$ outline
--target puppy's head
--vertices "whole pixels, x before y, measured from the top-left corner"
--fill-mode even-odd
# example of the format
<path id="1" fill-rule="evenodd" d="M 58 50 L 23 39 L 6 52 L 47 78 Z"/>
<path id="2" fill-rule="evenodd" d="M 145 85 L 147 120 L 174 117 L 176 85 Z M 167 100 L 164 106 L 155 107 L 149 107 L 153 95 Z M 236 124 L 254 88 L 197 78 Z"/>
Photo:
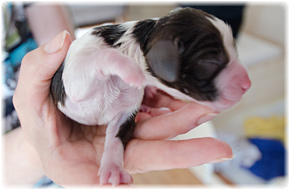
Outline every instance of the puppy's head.
<path id="1" fill-rule="evenodd" d="M 244 93 L 250 88 L 251 83 L 246 70 L 238 61 L 235 45 L 230 27 L 220 20 L 213 16 L 199 10 L 188 8 L 175 10 L 159 20 L 155 24 L 148 40 L 144 54 L 147 60 L 149 68 L 153 75 L 159 79 L 162 83 L 171 88 L 173 88 L 190 98 L 208 105 L 218 111 L 229 108 L 239 101 Z"/>

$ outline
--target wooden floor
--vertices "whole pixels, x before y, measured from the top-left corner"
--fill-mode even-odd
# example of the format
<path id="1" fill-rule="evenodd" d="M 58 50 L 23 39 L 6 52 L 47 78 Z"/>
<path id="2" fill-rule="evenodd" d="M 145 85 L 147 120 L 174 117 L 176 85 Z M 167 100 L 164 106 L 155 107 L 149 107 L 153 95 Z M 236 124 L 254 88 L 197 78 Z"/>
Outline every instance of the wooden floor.
<path id="1" fill-rule="evenodd" d="M 196 178 L 189 170 L 185 169 L 173 169 L 175 170 L 160 171 L 156 171 L 140 174 L 134 174 L 133 176 L 134 182 L 134 186 L 139 186 L 137 185 L 143 186 L 158 185 L 174 185 L 183 186 L 181 185 L 190 186 L 198 186 L 202 185 L 201 181 Z"/>

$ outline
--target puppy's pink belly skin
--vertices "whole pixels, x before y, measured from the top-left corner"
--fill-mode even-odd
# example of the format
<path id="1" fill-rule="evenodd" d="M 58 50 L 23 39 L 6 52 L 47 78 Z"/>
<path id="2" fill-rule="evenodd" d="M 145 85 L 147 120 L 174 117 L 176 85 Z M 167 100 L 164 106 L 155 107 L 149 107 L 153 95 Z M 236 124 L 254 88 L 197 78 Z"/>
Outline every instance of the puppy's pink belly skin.
<path id="1" fill-rule="evenodd" d="M 59 104 L 59 109 L 69 117 L 74 120 L 82 124 L 87 125 L 103 125 L 107 124 L 113 120 L 116 116 L 123 112 L 133 112 L 138 107 L 134 108 L 133 106 L 129 106 L 129 105 L 123 107 L 121 106 L 118 108 L 115 107 L 111 108 L 103 108 L 102 110 L 96 109 L 97 110 L 91 109 L 88 108 L 93 108 L 99 106 L 89 102 L 89 101 L 85 104 L 89 104 L 92 106 L 88 107 L 84 107 L 76 105 L 71 103 L 69 99 L 67 99 L 66 102 L 66 106 L 65 108 L 60 105 Z M 118 100 L 115 101 L 118 102 Z"/>

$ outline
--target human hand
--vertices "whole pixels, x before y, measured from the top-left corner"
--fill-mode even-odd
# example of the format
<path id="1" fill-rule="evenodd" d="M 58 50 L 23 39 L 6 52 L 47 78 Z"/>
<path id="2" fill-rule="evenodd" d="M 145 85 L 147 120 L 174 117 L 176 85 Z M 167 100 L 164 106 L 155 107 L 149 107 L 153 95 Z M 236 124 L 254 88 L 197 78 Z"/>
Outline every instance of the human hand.
<path id="1" fill-rule="evenodd" d="M 70 36 L 67 32 L 63 32 L 56 37 L 51 41 L 26 55 L 22 63 L 18 85 L 15 92 L 13 101 L 20 120 L 25 135 L 28 142 L 34 147 L 38 154 L 42 163 L 45 172 L 47 176 L 59 185 L 66 186 L 81 184 L 82 185 L 99 184 L 98 170 L 99 170 L 105 137 L 106 126 L 86 126 L 75 123 L 63 115 L 54 104 L 52 98 L 49 93 L 51 80 L 54 74 L 61 64 L 68 50 L 71 40 Z M 157 93 L 151 101 L 144 100 L 144 104 L 151 107 L 153 102 L 156 107 L 167 107 L 171 109 L 170 113 L 157 109 L 153 108 L 151 114 L 140 113 L 135 132 L 134 137 L 128 144 L 125 151 L 124 158 L 125 169 L 131 173 L 145 172 L 153 170 L 160 170 L 176 168 L 184 168 L 203 164 L 208 162 L 217 161 L 232 157 L 232 152 L 229 146 L 222 142 L 212 138 L 204 138 L 179 141 L 172 141 L 164 140 L 185 132 L 196 126 L 200 117 L 213 111 L 196 103 L 184 103 L 178 100 L 174 100 L 165 94 Z"/>
<path id="2" fill-rule="evenodd" d="M 211 119 L 218 114 L 207 107 L 195 102 L 185 102 L 174 98 L 162 91 L 158 90 L 153 97 L 145 97 L 142 104 L 146 106 L 149 111 L 138 113 L 136 119 L 137 122 L 134 134 L 134 139 L 129 142 L 125 156 L 125 168 L 132 173 L 140 173 L 155 170 L 165 170 L 177 168 L 186 168 L 201 165 L 207 163 L 215 163 L 232 159 L 234 156 L 230 147 L 225 143 L 214 138 L 208 137 L 177 141 L 169 140 L 181 134 L 183 134 L 191 130 L 201 124 Z M 133 146 L 138 143 L 139 148 L 131 152 L 129 152 L 131 146 Z"/>

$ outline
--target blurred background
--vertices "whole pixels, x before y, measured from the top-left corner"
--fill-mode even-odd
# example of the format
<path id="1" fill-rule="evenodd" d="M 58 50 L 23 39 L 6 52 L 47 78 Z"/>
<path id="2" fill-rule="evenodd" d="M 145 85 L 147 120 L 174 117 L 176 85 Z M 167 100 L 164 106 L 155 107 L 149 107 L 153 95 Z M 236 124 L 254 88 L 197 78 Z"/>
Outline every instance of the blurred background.
<path id="1" fill-rule="evenodd" d="M 178 136 L 174 139 L 182 139 L 209 136 L 218 138 L 228 143 L 232 148 L 235 156 L 233 160 L 215 164 L 207 164 L 197 167 L 186 169 L 179 169 L 167 171 L 159 171 L 142 174 L 137 174 L 133 176 L 136 185 L 194 185 L 211 186 L 220 185 L 237 186 L 260 185 L 282 185 L 286 183 L 286 153 L 288 149 L 286 135 L 286 119 L 285 114 L 286 110 L 285 87 L 286 82 L 285 68 L 285 54 L 286 36 L 285 19 L 286 11 L 282 4 L 263 4 L 251 3 L 226 5 L 228 4 L 215 4 L 211 5 L 170 3 L 164 4 L 124 4 L 120 3 L 107 5 L 103 4 L 96 4 L 64 3 L 65 8 L 70 17 L 77 39 L 90 28 L 107 22 L 116 23 L 163 16 L 176 7 L 189 6 L 202 9 L 226 21 L 232 26 L 235 37 L 240 60 L 248 69 L 252 82 L 252 86 L 239 104 L 232 109 L 224 112 L 212 120 L 186 134 Z"/>

